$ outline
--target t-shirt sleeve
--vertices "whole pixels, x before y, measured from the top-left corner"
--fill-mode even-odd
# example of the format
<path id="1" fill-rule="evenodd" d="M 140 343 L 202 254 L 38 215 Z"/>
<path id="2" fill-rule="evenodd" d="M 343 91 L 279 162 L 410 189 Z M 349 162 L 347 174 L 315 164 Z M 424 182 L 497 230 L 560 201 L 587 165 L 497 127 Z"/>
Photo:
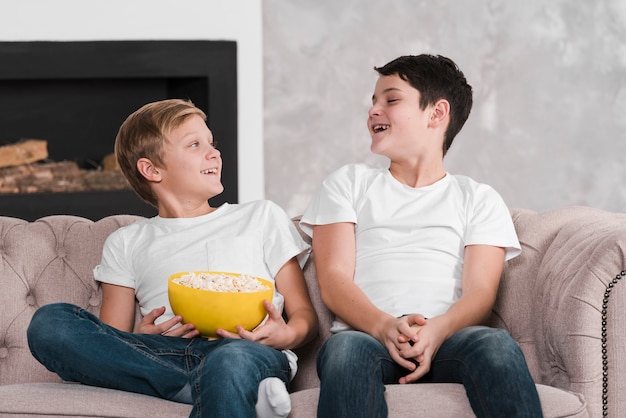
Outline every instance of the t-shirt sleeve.
<path id="1" fill-rule="evenodd" d="M 310 246 L 303 240 L 294 223 L 283 210 L 279 206 L 272 202 L 268 201 L 267 206 L 268 209 L 267 214 L 268 219 L 264 222 L 265 228 L 264 237 L 264 250 L 266 263 L 271 274 L 275 276 L 285 263 L 295 256 L 302 268 L 307 260 L 310 250 Z"/>
<path id="2" fill-rule="evenodd" d="M 505 259 L 509 260 L 517 256 L 521 253 L 521 247 L 515 230 L 510 211 L 501 197 L 494 189 L 489 186 L 483 184 L 479 186 L 475 196 L 475 202 L 469 215 L 469 220 L 466 233 L 465 241 L 466 245 L 490 245 L 505 248 L 506 252 Z"/>
<path id="3" fill-rule="evenodd" d="M 314 195 L 303 215 L 300 221 L 300 227 L 308 236 L 312 237 L 312 230 L 314 225 L 323 225 L 342 222 L 348 222 L 357 223 L 357 217 L 354 205 L 354 196 L 355 182 L 358 178 L 357 167 L 348 165 L 341 168 L 330 174 L 322 183 Z"/>
<path id="4" fill-rule="evenodd" d="M 94 277 L 99 282 L 117 285 L 132 288 L 136 288 L 136 283 L 133 275 L 131 271 L 128 254 L 128 250 L 124 244 L 123 236 L 120 229 L 112 233 L 106 240 L 103 248 L 103 252 L 100 264 L 95 267 L 93 271 Z"/>

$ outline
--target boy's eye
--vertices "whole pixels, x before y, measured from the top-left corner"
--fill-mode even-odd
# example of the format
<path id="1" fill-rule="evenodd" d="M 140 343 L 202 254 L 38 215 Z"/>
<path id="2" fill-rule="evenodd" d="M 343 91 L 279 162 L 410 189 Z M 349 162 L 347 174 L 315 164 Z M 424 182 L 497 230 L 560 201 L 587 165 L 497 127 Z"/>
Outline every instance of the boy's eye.
<path id="1" fill-rule="evenodd" d="M 216 149 L 217 149 L 218 143 L 218 142 L 214 140 L 211 144 L 212 147 Z"/>
<path id="2" fill-rule="evenodd" d="M 196 148 L 200 145 L 199 144 L 198 142 L 194 142 L 190 144 L 190 147 L 195 148 Z"/>
<path id="3" fill-rule="evenodd" d="M 393 99 L 389 99 L 388 98 L 387 103 L 391 103 L 396 102 L 399 100 L 394 98 Z"/>

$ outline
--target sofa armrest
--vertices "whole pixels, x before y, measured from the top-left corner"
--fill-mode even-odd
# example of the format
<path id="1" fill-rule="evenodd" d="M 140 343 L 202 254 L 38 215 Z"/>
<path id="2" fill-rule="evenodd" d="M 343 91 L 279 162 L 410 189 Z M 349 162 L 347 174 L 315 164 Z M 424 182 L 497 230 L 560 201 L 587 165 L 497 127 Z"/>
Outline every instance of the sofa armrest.
<path id="1" fill-rule="evenodd" d="M 101 289 L 93 277 L 93 269 L 100 261 L 103 244 L 109 234 L 121 226 L 130 224 L 141 217 L 130 215 L 118 215 L 104 218 L 96 222 L 84 218 L 66 215 L 57 215 L 42 218 L 32 222 L 10 217 L 0 217 L 0 297 L 0 304 L 2 311 L 0 318 L 0 385 L 29 382 L 59 382 L 60 378 L 43 367 L 31 354 L 27 343 L 26 330 L 34 313 L 39 307 L 49 303 L 60 302 L 72 303 L 87 309 L 96 315 L 100 311 Z"/>
<path id="2" fill-rule="evenodd" d="M 626 405 L 621 394 L 626 387 L 626 373 L 622 372 L 626 353 L 626 328 L 620 315 L 626 311 L 626 283 L 620 283 L 626 264 L 626 217 L 619 223 L 602 225 L 587 224 L 572 232 L 571 238 L 567 239 L 568 229 L 564 230 L 563 239 L 558 238 L 545 256 L 539 276 L 545 278 L 546 285 L 541 296 L 544 301 L 543 326 L 542 351 L 548 355 L 543 362 L 541 380 L 553 386 L 564 388 L 584 395 L 591 412 L 598 416 L 604 407 L 610 410 L 609 416 L 618 416 Z"/>
<path id="3" fill-rule="evenodd" d="M 626 358 L 626 326 L 620 315 L 626 311 L 626 284 L 624 279 L 626 265 L 626 214 L 612 213 L 590 208 L 570 207 L 542 213 L 513 213 L 524 254 L 507 265 L 497 304 L 494 309 L 493 324 L 508 329 L 521 346 L 535 380 L 540 383 L 580 393 L 585 397 L 591 416 L 617 416 L 626 406 L 626 401 L 620 395 L 626 388 L 626 371 L 622 366 Z"/>

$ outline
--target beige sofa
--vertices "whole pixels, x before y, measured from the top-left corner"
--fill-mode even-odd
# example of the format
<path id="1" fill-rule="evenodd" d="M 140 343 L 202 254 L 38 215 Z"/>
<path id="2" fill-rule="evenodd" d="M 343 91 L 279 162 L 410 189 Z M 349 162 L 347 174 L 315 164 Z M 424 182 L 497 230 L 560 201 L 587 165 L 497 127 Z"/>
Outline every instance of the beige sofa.
<path id="1" fill-rule="evenodd" d="M 536 381 L 546 417 L 618 417 L 626 408 L 626 397 L 621 396 L 626 387 L 626 324 L 621 320 L 626 311 L 625 268 L 626 246 L 626 214 L 611 213 L 587 207 L 567 207 L 541 213 L 518 209 L 511 210 L 523 249 L 523 255 L 511 261 L 506 267 L 498 300 L 490 320 L 492 325 L 506 328 L 520 344 Z M 191 406 L 141 395 L 62 382 L 33 359 L 27 347 L 25 331 L 34 312 L 40 305 L 60 301 L 72 302 L 97 314 L 100 304 L 100 290 L 92 275 L 92 269 L 99 261 L 103 241 L 114 229 L 137 220 L 132 216 L 120 215 L 95 222 L 71 216 L 46 217 L 34 222 L 0 216 L 0 416 L 39 417 L 47 416 L 132 417 L 187 417 Z M 387 394 L 391 417 L 473 417 L 461 385 L 453 384 L 388 385 Z M 300 371 L 291 386 L 293 404 L 292 417 L 314 417 L 317 400 L 315 354 L 328 332 L 331 316 L 321 303 L 315 281 L 315 266 L 309 261 L 304 272 L 320 317 L 320 337 L 300 351 Z"/>

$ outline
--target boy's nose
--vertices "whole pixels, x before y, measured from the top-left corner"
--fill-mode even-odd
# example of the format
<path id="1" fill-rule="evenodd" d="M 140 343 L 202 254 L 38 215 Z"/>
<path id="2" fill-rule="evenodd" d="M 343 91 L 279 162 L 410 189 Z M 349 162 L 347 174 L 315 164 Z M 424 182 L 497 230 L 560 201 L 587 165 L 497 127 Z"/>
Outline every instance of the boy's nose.
<path id="1" fill-rule="evenodd" d="M 211 147 L 211 148 L 207 153 L 207 159 L 216 158 L 220 156 L 221 156 L 221 154 L 219 150 L 213 147 Z"/>
<path id="2" fill-rule="evenodd" d="M 369 109 L 368 114 L 370 117 L 373 116 L 378 115 L 380 114 L 379 107 L 375 106 L 377 105 L 372 105 Z"/>

